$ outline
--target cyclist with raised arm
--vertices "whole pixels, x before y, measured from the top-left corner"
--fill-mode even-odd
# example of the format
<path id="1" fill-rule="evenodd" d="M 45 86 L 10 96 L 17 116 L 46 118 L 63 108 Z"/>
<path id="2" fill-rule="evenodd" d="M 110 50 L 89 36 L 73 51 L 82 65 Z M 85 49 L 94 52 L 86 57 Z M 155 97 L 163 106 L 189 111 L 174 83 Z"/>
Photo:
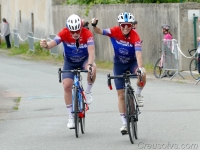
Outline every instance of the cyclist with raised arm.
<path id="1" fill-rule="evenodd" d="M 142 80 L 145 86 L 146 80 L 146 72 L 144 67 L 143 64 L 141 48 L 141 43 L 139 35 L 135 32 L 133 28 L 133 24 L 135 20 L 133 15 L 131 13 L 125 12 L 121 13 L 118 17 L 118 26 L 114 26 L 114 27 L 106 29 L 102 29 L 98 27 L 97 26 L 98 19 L 93 17 L 92 22 L 93 30 L 98 34 L 109 36 L 114 49 L 114 64 L 113 69 L 114 75 L 121 75 L 127 71 L 127 70 L 131 72 L 132 73 L 137 73 L 137 70 L 140 70 L 142 75 Z M 118 106 L 123 125 L 120 129 L 121 132 L 127 132 L 127 128 L 126 127 L 127 121 L 125 115 L 125 108 L 123 87 L 124 85 L 124 80 L 122 79 L 115 79 L 115 84 L 118 96 Z M 137 81 L 137 86 L 136 95 L 139 107 L 143 107 L 144 103 L 144 100 L 141 94 L 143 87 L 140 83 L 139 77 Z"/>
<path id="2" fill-rule="evenodd" d="M 86 102 L 87 104 L 91 104 L 93 100 L 92 98 L 91 89 L 95 80 L 96 76 L 96 65 L 94 61 L 95 61 L 95 47 L 92 33 L 87 29 L 82 27 L 82 22 L 80 17 L 74 14 L 68 17 L 66 24 L 66 27 L 59 32 L 56 37 L 52 41 L 48 42 L 45 40 L 41 40 L 40 42 L 40 46 L 47 49 L 50 49 L 56 46 L 62 42 L 63 44 L 64 49 L 63 53 L 64 61 L 63 70 L 71 70 L 79 68 L 82 69 L 88 70 L 88 75 L 87 80 L 88 82 L 87 87 L 85 92 L 86 94 Z M 62 75 L 62 79 L 64 90 L 64 97 L 67 109 L 68 115 L 69 113 L 69 118 L 67 126 L 69 128 L 73 128 L 74 126 L 74 117 L 72 111 L 72 91 L 74 75 L 73 73 L 63 73 Z M 92 82 L 90 79 L 90 72 L 89 74 L 91 67 L 92 69 Z"/>

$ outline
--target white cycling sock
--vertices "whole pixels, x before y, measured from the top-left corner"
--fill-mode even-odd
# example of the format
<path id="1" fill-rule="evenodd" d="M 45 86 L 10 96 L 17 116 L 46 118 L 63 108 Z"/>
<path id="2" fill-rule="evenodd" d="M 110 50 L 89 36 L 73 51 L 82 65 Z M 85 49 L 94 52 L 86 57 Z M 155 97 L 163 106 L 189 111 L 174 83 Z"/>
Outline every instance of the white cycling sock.
<path id="1" fill-rule="evenodd" d="M 69 117 L 69 118 L 73 118 L 72 108 L 72 104 L 68 104 L 70 105 L 66 105 L 67 110 Z"/>
<path id="2" fill-rule="evenodd" d="M 140 95 L 143 88 L 144 87 L 141 87 L 137 86 L 136 94 L 139 95 Z"/>
<path id="3" fill-rule="evenodd" d="M 93 83 L 88 83 L 87 86 L 86 93 L 90 93 L 93 85 Z"/>
<path id="4" fill-rule="evenodd" d="M 126 113 L 120 113 L 120 114 L 122 121 L 123 125 L 126 124 L 127 124 L 127 120 L 125 114 Z"/>

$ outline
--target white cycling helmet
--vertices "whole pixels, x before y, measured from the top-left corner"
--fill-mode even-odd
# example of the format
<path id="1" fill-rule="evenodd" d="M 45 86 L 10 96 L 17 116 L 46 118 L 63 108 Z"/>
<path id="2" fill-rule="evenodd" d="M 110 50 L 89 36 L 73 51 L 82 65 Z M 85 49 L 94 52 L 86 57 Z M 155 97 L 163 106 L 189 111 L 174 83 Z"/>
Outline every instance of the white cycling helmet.
<path id="1" fill-rule="evenodd" d="M 78 15 L 72 14 L 73 15 L 69 16 L 68 20 L 67 18 L 66 27 L 71 31 L 76 31 L 81 29 L 82 22 L 80 17 Z"/>
<path id="2" fill-rule="evenodd" d="M 134 16 L 130 13 L 126 12 L 122 13 L 118 16 L 118 22 L 128 22 L 133 23 L 135 20 Z"/>
<path id="3" fill-rule="evenodd" d="M 160 27 L 167 30 L 171 29 L 170 28 L 170 26 L 168 24 L 164 24 Z"/>

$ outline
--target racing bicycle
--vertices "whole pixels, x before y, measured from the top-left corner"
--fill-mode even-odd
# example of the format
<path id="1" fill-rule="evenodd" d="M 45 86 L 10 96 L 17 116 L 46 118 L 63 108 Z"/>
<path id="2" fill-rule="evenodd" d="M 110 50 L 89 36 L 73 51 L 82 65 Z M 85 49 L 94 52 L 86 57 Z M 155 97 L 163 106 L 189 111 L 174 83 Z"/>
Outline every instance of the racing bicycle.
<path id="1" fill-rule="evenodd" d="M 138 138 L 138 128 L 137 130 L 138 115 L 141 113 L 138 106 L 135 94 L 135 92 L 131 85 L 130 78 L 131 77 L 135 77 L 139 76 L 135 74 L 130 74 L 130 73 L 128 70 L 125 74 L 124 72 L 123 75 L 112 76 L 111 77 L 109 73 L 107 76 L 108 87 L 109 87 L 111 91 L 112 89 L 111 79 L 115 79 L 120 78 L 124 79 L 124 96 L 126 112 L 127 126 L 127 133 L 129 134 L 129 138 L 131 143 L 134 144 L 136 138 L 137 140 Z M 141 81 L 141 77 L 140 75 L 140 81 L 142 85 L 144 83 Z"/>
<path id="2" fill-rule="evenodd" d="M 194 56 L 195 57 L 191 59 L 189 66 L 190 73 L 192 77 L 196 80 L 197 80 L 199 76 L 198 69 L 199 65 L 198 67 L 198 54 L 196 53 L 197 49 L 190 49 L 192 50 L 188 50 L 188 51 L 190 55 L 190 56 Z"/>
<path id="3" fill-rule="evenodd" d="M 88 70 L 75 69 L 73 70 L 61 70 L 61 68 L 60 67 L 58 71 L 59 77 L 59 82 L 61 82 L 61 73 L 65 73 L 70 72 L 74 73 L 74 79 L 72 91 L 72 113 L 74 113 L 74 117 L 75 127 L 70 129 L 75 129 L 75 134 L 78 139 L 79 135 L 79 124 L 80 122 L 80 126 L 82 134 L 86 133 L 85 132 L 85 121 L 86 111 L 89 110 L 89 106 L 85 103 L 86 100 L 83 87 L 82 84 L 82 76 L 79 74 L 82 72 L 88 72 Z M 91 81 L 92 80 L 92 76 L 90 76 Z"/>

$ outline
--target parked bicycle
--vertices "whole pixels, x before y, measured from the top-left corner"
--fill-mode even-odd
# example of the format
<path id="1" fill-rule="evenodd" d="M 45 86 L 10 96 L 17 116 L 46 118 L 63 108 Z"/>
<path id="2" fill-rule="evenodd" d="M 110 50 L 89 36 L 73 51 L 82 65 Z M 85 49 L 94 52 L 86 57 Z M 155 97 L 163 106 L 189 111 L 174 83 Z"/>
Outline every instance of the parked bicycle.
<path id="1" fill-rule="evenodd" d="M 86 99 L 84 94 L 84 90 L 82 84 L 82 76 L 79 74 L 82 72 L 88 72 L 88 70 L 82 70 L 78 69 L 70 70 L 61 70 L 61 68 L 60 67 L 58 71 L 59 77 L 59 82 L 61 82 L 61 73 L 72 72 L 74 73 L 74 81 L 72 91 L 72 113 L 74 113 L 74 117 L 75 127 L 70 129 L 75 129 L 75 134 L 78 139 L 79 135 L 79 124 L 80 122 L 81 131 L 83 135 L 85 132 L 85 120 L 86 112 L 89 108 L 85 101 Z M 90 77 L 92 81 L 92 76 L 90 76 Z"/>
<path id="2" fill-rule="evenodd" d="M 192 77 L 196 80 L 197 80 L 199 76 L 198 67 L 199 69 L 198 62 L 198 54 L 196 53 L 197 49 L 192 49 L 187 51 L 189 52 L 190 56 L 194 56 L 195 57 L 191 59 L 189 66 L 190 73 Z"/>
<path id="3" fill-rule="evenodd" d="M 111 79 L 119 78 L 123 78 L 125 82 L 124 83 L 124 98 L 126 111 L 127 127 L 127 132 L 128 132 L 131 143 L 134 144 L 136 138 L 137 140 L 138 138 L 138 131 L 137 127 L 138 115 L 141 113 L 137 104 L 137 102 L 134 89 L 132 88 L 130 80 L 130 77 L 135 77 L 139 76 L 135 74 L 130 74 L 130 72 L 128 71 L 122 75 L 114 76 L 110 76 L 110 74 L 107 75 L 108 79 L 107 79 L 110 90 L 112 90 Z M 143 84 L 141 80 L 141 75 L 140 78 L 140 82 Z"/>
<path id="4" fill-rule="evenodd" d="M 162 57 L 158 59 L 155 64 L 154 67 L 153 73 L 156 78 L 170 77 L 174 75 L 174 72 L 173 71 L 165 70 L 163 68 L 163 63 L 164 63 L 166 58 L 165 54 L 162 53 L 161 56 Z M 163 52 L 161 50 L 158 52 Z"/>

